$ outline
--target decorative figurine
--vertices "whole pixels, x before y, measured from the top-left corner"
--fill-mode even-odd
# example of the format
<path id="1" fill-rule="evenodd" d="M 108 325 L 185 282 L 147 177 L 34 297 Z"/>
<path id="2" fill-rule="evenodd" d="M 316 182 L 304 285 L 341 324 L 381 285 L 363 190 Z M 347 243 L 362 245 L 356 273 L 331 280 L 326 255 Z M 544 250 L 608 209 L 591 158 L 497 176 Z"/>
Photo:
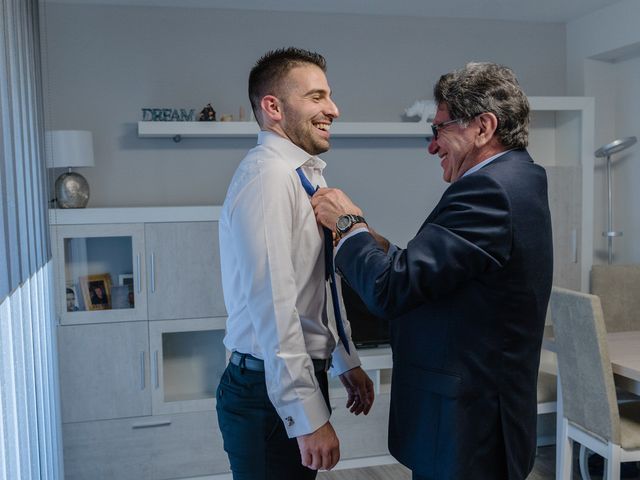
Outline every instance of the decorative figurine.
<path id="1" fill-rule="evenodd" d="M 211 104 L 209 103 L 208 103 L 199 114 L 198 119 L 200 121 L 216 121 L 216 113 Z"/>
<path id="2" fill-rule="evenodd" d="M 419 116 L 421 121 L 430 121 L 434 118 L 435 114 L 436 106 L 434 100 L 417 100 L 409 107 L 404 112 L 407 117 L 414 117 Z"/>

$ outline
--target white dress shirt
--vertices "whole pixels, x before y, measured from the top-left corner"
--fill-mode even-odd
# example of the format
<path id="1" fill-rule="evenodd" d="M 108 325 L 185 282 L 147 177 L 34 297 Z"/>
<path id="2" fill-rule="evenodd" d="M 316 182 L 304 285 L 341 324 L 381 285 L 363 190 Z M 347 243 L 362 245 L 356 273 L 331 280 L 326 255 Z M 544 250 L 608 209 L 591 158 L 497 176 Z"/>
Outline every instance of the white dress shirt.
<path id="1" fill-rule="evenodd" d="M 222 283 L 228 318 L 224 344 L 228 350 L 247 353 L 264 360 L 267 391 L 270 399 L 285 424 L 289 438 L 311 433 L 328 421 L 330 414 L 316 380 L 311 359 L 332 359 L 332 373 L 338 375 L 361 364 L 351 340 L 349 356 L 338 339 L 332 308 L 327 308 L 328 289 L 325 274 L 323 233 L 316 221 L 309 199 L 296 172 L 300 165 L 312 185 L 327 186 L 321 172 L 327 164 L 319 158 L 308 154 L 288 140 L 274 133 L 261 131 L 258 137 L 258 145 L 250 150 L 237 169 L 229 187 L 219 223 Z M 345 321 L 345 329 L 350 339 L 351 333 L 349 323 Z"/>

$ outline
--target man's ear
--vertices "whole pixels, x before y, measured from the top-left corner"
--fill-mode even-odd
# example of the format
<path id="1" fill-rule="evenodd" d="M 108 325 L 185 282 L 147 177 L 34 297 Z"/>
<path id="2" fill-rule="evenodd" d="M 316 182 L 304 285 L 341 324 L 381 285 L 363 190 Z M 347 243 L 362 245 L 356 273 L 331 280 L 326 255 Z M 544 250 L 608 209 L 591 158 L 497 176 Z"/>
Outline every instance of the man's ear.
<path id="1" fill-rule="evenodd" d="M 278 98 L 272 95 L 265 95 L 261 100 L 260 104 L 263 115 L 263 119 L 269 119 L 272 121 L 277 121 L 281 120 L 282 116 L 282 111 L 280 102 Z"/>
<path id="2" fill-rule="evenodd" d="M 476 140 L 477 145 L 480 146 L 486 145 L 488 143 L 494 138 L 496 129 L 498 125 L 498 120 L 494 113 L 486 112 L 481 114 L 476 117 L 479 127 L 479 131 Z"/>

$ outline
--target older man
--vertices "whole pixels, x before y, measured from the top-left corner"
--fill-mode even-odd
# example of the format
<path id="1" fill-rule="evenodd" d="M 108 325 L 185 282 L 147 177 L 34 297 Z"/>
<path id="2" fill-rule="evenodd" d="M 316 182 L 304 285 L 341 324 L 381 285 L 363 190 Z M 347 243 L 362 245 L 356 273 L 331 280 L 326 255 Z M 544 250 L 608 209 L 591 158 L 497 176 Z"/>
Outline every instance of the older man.
<path id="1" fill-rule="evenodd" d="M 391 333 L 394 362 L 390 422 L 389 447 L 393 456 L 413 470 L 413 479 L 518 480 L 526 478 L 534 463 L 536 419 L 536 380 L 545 315 L 552 282 L 552 239 L 545 170 L 533 162 L 527 151 L 529 104 L 511 69 L 496 64 L 474 63 L 441 77 L 433 90 L 437 106 L 429 152 L 440 156 L 444 180 L 451 184 L 405 250 L 392 246 L 353 215 L 362 216 L 362 211 L 340 190 L 322 189 L 311 199 L 318 219 L 341 238 L 335 260 L 336 267 L 374 313 L 391 318 Z"/>

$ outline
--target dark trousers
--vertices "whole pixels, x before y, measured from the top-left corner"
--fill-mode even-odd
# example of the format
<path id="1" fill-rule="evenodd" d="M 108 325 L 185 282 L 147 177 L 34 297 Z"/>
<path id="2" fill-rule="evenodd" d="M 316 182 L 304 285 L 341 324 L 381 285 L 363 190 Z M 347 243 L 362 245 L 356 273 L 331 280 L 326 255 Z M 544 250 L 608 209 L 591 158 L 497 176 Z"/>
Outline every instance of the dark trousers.
<path id="1" fill-rule="evenodd" d="M 277 414 L 267 395 L 264 372 L 253 371 L 228 363 L 217 390 L 217 410 L 218 420 L 224 443 L 224 448 L 228 455 L 234 480 L 314 480 L 317 472 L 302 466 L 297 440 L 288 438 L 283 422 Z M 316 376 L 328 407 L 329 405 L 327 372 L 316 372 Z"/>

